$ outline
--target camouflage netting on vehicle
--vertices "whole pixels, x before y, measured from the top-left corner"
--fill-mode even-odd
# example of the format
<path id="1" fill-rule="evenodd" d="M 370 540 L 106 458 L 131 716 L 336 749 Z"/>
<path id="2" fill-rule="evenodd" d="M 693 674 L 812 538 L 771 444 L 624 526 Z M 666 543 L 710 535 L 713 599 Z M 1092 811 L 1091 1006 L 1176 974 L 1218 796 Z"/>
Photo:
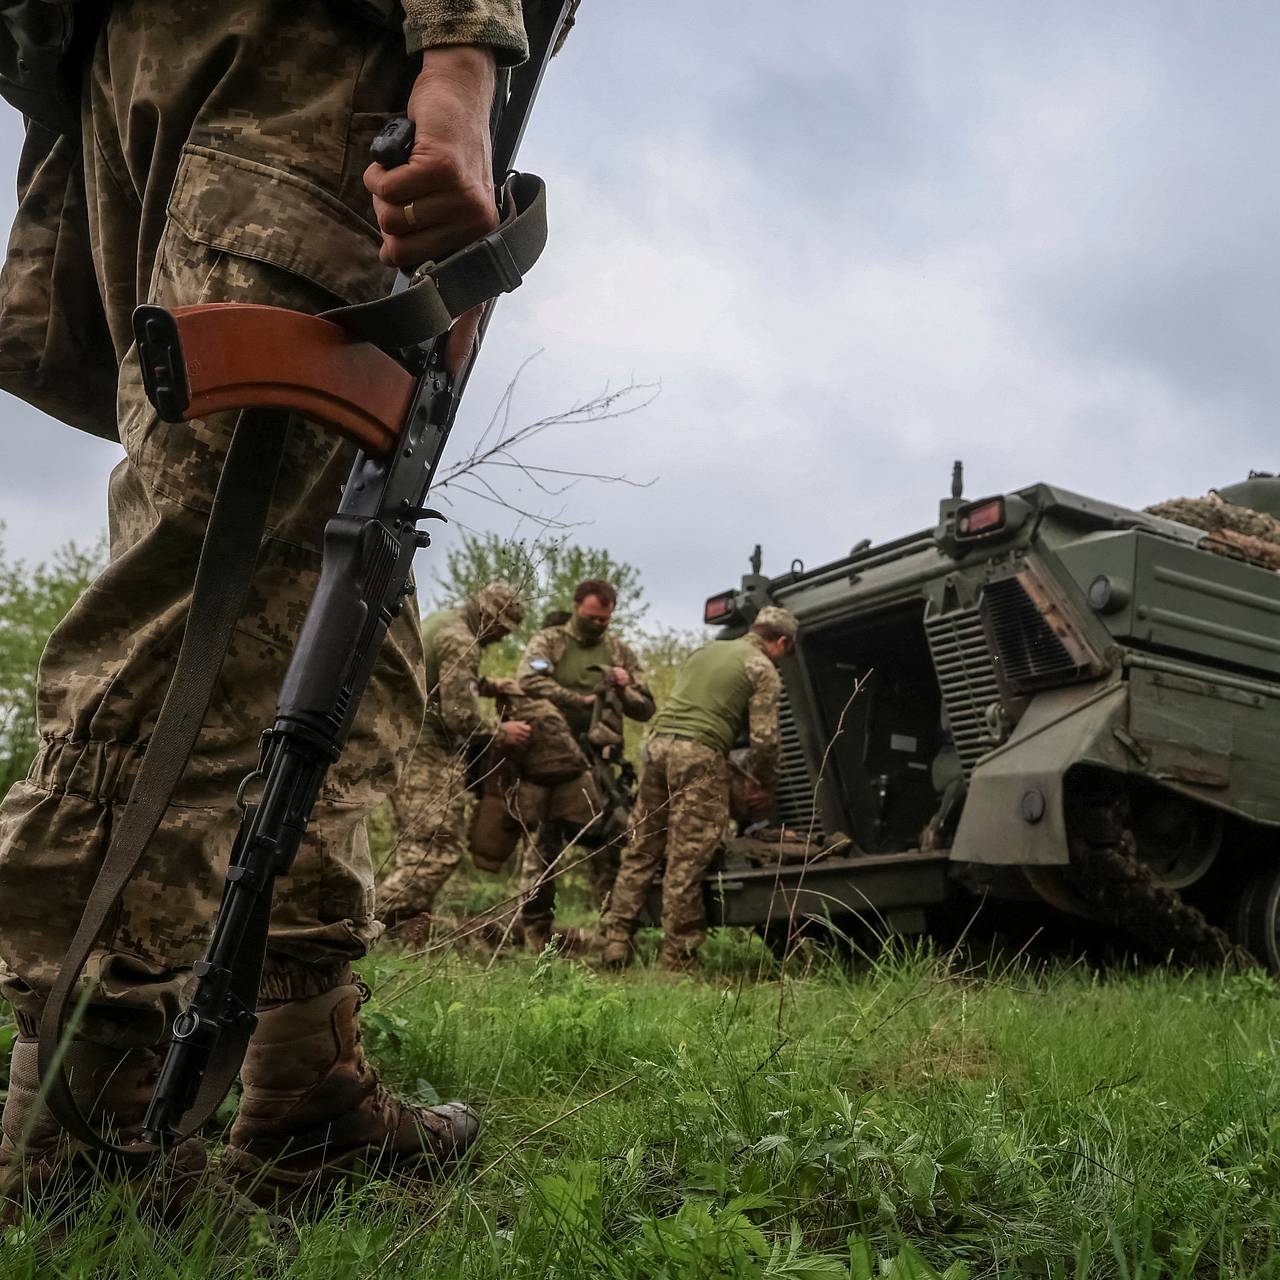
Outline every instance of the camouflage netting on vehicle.
<path id="1" fill-rule="evenodd" d="M 1214 492 L 1200 498 L 1179 498 L 1147 507 L 1146 513 L 1204 530 L 1210 537 L 1207 544 L 1210 549 L 1235 558 L 1243 558 L 1273 569 L 1280 569 L 1280 520 L 1261 512 L 1225 501 Z"/>

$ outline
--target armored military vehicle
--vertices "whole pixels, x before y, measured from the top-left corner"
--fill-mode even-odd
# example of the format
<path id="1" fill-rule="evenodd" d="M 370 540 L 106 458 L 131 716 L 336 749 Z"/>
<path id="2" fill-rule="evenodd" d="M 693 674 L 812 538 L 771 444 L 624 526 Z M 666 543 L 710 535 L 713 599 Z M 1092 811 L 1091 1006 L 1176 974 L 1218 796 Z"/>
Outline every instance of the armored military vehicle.
<path id="1" fill-rule="evenodd" d="M 1158 953 L 1186 962 L 1217 962 L 1242 950 L 1280 971 L 1280 576 L 1249 550 L 1250 539 L 1225 540 L 1192 525 L 1042 485 L 966 502 L 958 466 L 935 526 L 875 547 L 864 542 L 830 564 L 765 577 L 758 550 L 739 588 L 708 599 L 704 622 L 738 635 L 766 602 L 786 606 L 803 624 L 798 653 L 784 662 L 783 750 L 775 811 L 763 839 L 733 839 L 708 885 L 711 914 L 719 922 L 777 929 L 807 920 L 872 921 L 883 931 L 927 929 L 930 911 L 960 897 L 1041 901 L 1054 910 L 1122 929 Z M 1219 492 L 1223 500 L 1280 517 L 1280 479 L 1258 477 Z"/>

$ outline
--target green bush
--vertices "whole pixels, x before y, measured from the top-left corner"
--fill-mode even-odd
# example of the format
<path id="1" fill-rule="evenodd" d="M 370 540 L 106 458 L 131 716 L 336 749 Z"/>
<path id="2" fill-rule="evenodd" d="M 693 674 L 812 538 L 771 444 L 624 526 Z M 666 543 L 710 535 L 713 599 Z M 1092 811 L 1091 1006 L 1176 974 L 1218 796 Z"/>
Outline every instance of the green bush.
<path id="1" fill-rule="evenodd" d="M 7 559 L 0 539 L 0 797 L 16 781 L 25 776 L 37 748 L 37 712 L 36 683 L 39 660 L 50 632 L 70 609 L 102 567 L 104 546 L 85 552 L 72 543 L 56 552 L 51 562 L 32 566 Z"/>

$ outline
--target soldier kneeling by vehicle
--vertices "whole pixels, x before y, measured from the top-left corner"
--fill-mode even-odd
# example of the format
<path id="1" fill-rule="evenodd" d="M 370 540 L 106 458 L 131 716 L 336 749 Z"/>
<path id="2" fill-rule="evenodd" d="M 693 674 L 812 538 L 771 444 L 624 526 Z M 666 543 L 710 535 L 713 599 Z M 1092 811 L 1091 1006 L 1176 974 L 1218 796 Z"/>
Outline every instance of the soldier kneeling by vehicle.
<path id="1" fill-rule="evenodd" d="M 634 824 L 604 921 L 603 963 L 614 968 L 628 964 L 633 956 L 633 938 L 651 885 L 662 875 L 662 967 L 678 971 L 693 968 L 707 932 L 702 882 L 730 816 L 730 751 L 745 730 L 749 740 L 749 768 L 760 789 L 772 787 L 778 755 L 780 678 L 775 666 L 794 646 L 799 624 L 794 615 L 773 605 L 760 610 L 746 636 L 735 640 L 714 640 L 693 653 L 678 675 L 670 700 L 656 718 L 646 748 Z"/>

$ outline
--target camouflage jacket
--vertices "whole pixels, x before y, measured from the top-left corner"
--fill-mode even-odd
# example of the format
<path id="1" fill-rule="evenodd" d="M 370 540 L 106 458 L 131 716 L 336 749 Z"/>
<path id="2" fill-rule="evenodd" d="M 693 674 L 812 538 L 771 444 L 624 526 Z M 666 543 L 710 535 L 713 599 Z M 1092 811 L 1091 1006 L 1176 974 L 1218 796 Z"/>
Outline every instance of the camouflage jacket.
<path id="1" fill-rule="evenodd" d="M 546 628 L 534 633 L 528 642 L 517 671 L 517 678 L 523 693 L 545 699 L 558 708 L 576 735 L 585 733 L 592 724 L 593 694 L 566 685 L 557 674 L 567 659 L 576 659 L 581 668 L 584 659 L 601 667 L 620 667 L 627 670 L 631 683 L 614 691 L 624 716 L 639 721 L 647 721 L 654 715 L 655 703 L 647 684 L 644 666 L 634 651 L 618 636 L 608 631 L 598 642 L 578 637 L 572 622 L 562 626 Z"/>
<path id="2" fill-rule="evenodd" d="M 409 51 L 448 44 L 488 45 L 494 49 L 499 65 L 516 64 L 529 55 L 522 15 L 556 0 L 339 0 L 340 3 L 371 4 L 388 13 L 394 23 L 400 16 Z M 580 0 L 574 0 L 561 29 L 555 48 L 557 53 L 574 23 Z"/>
<path id="3" fill-rule="evenodd" d="M 77 129 L 77 71 L 105 4 L 90 6 L 84 0 L 0 0 L 0 93 L 27 116 L 60 131 Z M 389 28 L 403 30 L 407 53 L 452 44 L 487 45 L 493 49 L 499 65 L 514 65 L 528 56 L 521 0 L 333 0 L 339 7 L 354 11 Z"/>
<path id="4" fill-rule="evenodd" d="M 743 669 L 752 687 L 747 708 L 748 728 L 748 763 L 751 772 L 761 785 L 771 786 L 775 779 L 780 743 L 779 711 L 782 681 L 772 661 L 762 651 L 749 658 Z M 746 638 L 759 650 L 758 637 L 750 635 Z"/>
<path id="5" fill-rule="evenodd" d="M 451 609 L 430 616 L 422 625 L 428 688 L 428 701 L 424 728 L 439 744 L 453 750 L 470 741 L 494 736 L 498 729 L 497 721 L 485 715 L 477 694 L 478 671 L 482 648 L 476 636 L 477 622 L 473 609 Z"/>
<path id="6" fill-rule="evenodd" d="M 529 54 L 522 18 L 522 0 L 336 0 L 342 6 L 366 12 L 388 25 L 403 27 L 409 52 L 447 44 L 491 45 L 500 65 L 511 65 L 524 59 Z"/>

